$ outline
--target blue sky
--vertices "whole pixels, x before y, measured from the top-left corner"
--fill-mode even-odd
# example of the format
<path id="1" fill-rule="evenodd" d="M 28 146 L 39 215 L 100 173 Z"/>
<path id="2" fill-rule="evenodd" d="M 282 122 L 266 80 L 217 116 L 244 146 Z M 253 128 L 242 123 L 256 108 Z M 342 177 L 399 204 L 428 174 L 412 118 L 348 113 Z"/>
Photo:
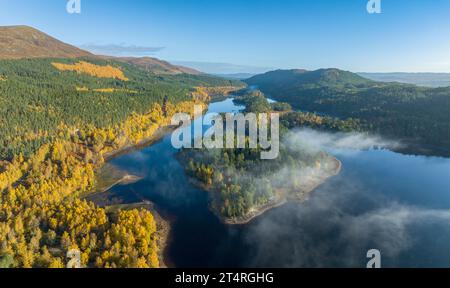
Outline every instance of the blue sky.
<path id="1" fill-rule="evenodd" d="M 66 42 L 80 46 L 114 47 L 118 51 L 122 46 L 124 54 L 145 54 L 171 61 L 227 63 L 242 65 L 236 67 L 236 72 L 243 72 L 254 67 L 283 68 L 301 68 L 312 69 L 334 67 L 359 72 L 450 72 L 450 0 L 382 0 L 382 14 L 368 14 L 366 8 L 367 0 L 164 0 L 81 0 L 82 14 L 67 14 L 65 7 L 68 0 L 0 0 L 0 25 L 30 25 Z"/>

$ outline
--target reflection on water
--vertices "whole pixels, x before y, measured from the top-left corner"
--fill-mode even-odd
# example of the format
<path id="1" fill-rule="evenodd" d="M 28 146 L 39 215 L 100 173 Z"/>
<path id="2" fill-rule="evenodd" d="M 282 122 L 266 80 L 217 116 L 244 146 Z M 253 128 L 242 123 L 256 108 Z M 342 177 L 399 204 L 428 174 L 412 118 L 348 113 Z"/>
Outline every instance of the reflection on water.
<path id="1" fill-rule="evenodd" d="M 132 173 L 145 176 L 143 180 L 131 185 L 113 187 L 110 197 L 119 197 L 128 201 L 138 201 L 145 199 L 154 202 L 163 213 L 173 221 L 172 241 L 168 249 L 169 262 L 178 267 L 225 267 L 365 267 L 367 250 L 374 248 L 381 250 L 383 266 L 430 267 L 450 267 L 450 159 L 408 156 L 381 150 L 357 151 L 333 151 L 344 164 L 342 173 L 316 190 L 308 202 L 302 204 L 292 203 L 272 210 L 245 226 L 225 226 L 209 211 L 207 193 L 192 186 L 184 174 L 183 169 L 175 158 L 176 151 L 171 145 L 169 135 L 160 142 L 150 147 L 114 159 L 111 163 Z M 236 112 L 244 107 L 235 107 L 231 99 L 210 105 L 210 112 Z"/>

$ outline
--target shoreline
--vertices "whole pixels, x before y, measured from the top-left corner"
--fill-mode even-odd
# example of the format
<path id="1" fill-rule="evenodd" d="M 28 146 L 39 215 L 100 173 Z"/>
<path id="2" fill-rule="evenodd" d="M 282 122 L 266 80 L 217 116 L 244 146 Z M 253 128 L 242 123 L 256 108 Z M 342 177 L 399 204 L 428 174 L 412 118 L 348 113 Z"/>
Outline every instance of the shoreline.
<path id="1" fill-rule="evenodd" d="M 153 145 L 175 130 L 178 126 L 169 125 L 165 126 L 159 127 L 153 135 L 142 140 L 135 144 L 129 144 L 121 148 L 108 152 L 103 155 L 104 162 L 101 166 L 96 169 L 96 177 L 105 177 L 103 176 L 98 176 L 103 172 L 102 169 L 118 169 L 112 172 L 108 170 L 108 174 L 112 174 L 115 172 L 121 174 L 117 177 L 113 176 L 114 180 L 112 182 L 105 185 L 100 185 L 100 188 L 97 186 L 91 191 L 82 196 L 82 198 L 86 198 L 106 193 L 110 190 L 116 186 L 121 185 L 127 185 L 136 183 L 143 179 L 143 177 L 135 175 L 130 174 L 117 168 L 112 166 L 108 167 L 108 162 L 122 155 L 124 155 L 140 149 L 148 147 Z"/>
<path id="2" fill-rule="evenodd" d="M 129 144 L 121 148 L 108 152 L 103 155 L 105 162 L 107 162 L 115 158 L 133 151 L 138 150 L 141 148 L 145 148 L 152 145 L 161 140 L 170 133 L 174 131 L 179 126 L 168 125 L 159 127 L 153 135 L 142 140 L 135 144 Z"/>
<path id="3" fill-rule="evenodd" d="M 143 178 L 136 175 L 128 174 L 126 174 L 120 178 L 107 186 L 97 190 L 97 191 L 88 194 L 86 197 L 93 196 L 100 194 L 105 193 L 112 189 L 114 187 L 120 185 L 128 185 L 136 183 L 143 179 Z"/>
<path id="4" fill-rule="evenodd" d="M 245 225 L 250 223 L 271 210 L 283 206 L 289 202 L 286 197 L 281 197 L 279 192 L 277 199 L 260 207 L 254 208 L 253 207 L 254 211 L 250 212 L 246 215 L 238 218 L 228 218 L 218 214 L 220 213 L 214 209 L 213 210 L 214 214 L 219 217 L 222 223 L 226 225 Z"/>

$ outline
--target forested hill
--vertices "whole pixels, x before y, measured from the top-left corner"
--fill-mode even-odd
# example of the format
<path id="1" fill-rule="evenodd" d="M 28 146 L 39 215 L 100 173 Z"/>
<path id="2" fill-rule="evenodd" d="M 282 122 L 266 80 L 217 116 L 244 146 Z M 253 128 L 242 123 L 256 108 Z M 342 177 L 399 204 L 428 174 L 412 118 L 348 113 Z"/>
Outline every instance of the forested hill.
<path id="1" fill-rule="evenodd" d="M 244 81 L 251 85 L 257 85 L 265 90 L 278 89 L 284 87 L 288 89 L 294 88 L 301 89 L 313 89 L 327 87 L 339 89 L 357 87 L 363 87 L 376 84 L 375 82 L 362 77 L 356 74 L 349 72 L 336 69 L 322 69 L 313 71 L 309 71 L 301 69 L 296 69 L 292 70 L 280 70 L 268 72 L 264 74 L 257 75 Z"/>
<path id="2" fill-rule="evenodd" d="M 256 86 L 270 97 L 276 100 L 290 103 L 294 108 L 306 111 L 322 113 L 343 119 L 354 118 L 361 120 L 369 130 L 388 136 L 405 139 L 414 144 L 420 144 L 416 152 L 440 155 L 450 155 L 450 88 L 429 88 L 406 84 L 378 82 L 366 79 L 356 74 L 336 69 L 323 69 L 315 71 L 295 70 L 281 70 L 255 76 L 245 81 L 248 85 Z"/>

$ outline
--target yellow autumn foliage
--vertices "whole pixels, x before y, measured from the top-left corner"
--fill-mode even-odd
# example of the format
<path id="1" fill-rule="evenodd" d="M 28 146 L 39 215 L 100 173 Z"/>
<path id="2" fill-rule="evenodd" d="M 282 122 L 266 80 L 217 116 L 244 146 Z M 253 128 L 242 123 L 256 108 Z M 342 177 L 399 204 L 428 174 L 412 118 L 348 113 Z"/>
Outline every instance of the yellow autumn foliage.
<path id="1" fill-rule="evenodd" d="M 81 92 L 88 92 L 89 90 L 89 88 L 85 87 L 76 87 L 76 91 Z"/>
<path id="2" fill-rule="evenodd" d="M 94 92 L 108 93 L 112 93 L 116 91 L 116 89 L 112 88 L 102 88 L 98 89 L 93 89 Z"/>
<path id="3" fill-rule="evenodd" d="M 110 65 L 103 66 L 92 64 L 85 61 L 81 61 L 75 64 L 69 64 L 57 63 L 53 62 L 52 65 L 57 69 L 61 71 L 74 71 L 78 73 L 82 73 L 87 74 L 94 77 L 103 78 L 113 78 L 118 79 L 124 81 L 128 81 L 129 79 L 125 77 L 124 73 L 118 68 L 114 67 Z"/>

